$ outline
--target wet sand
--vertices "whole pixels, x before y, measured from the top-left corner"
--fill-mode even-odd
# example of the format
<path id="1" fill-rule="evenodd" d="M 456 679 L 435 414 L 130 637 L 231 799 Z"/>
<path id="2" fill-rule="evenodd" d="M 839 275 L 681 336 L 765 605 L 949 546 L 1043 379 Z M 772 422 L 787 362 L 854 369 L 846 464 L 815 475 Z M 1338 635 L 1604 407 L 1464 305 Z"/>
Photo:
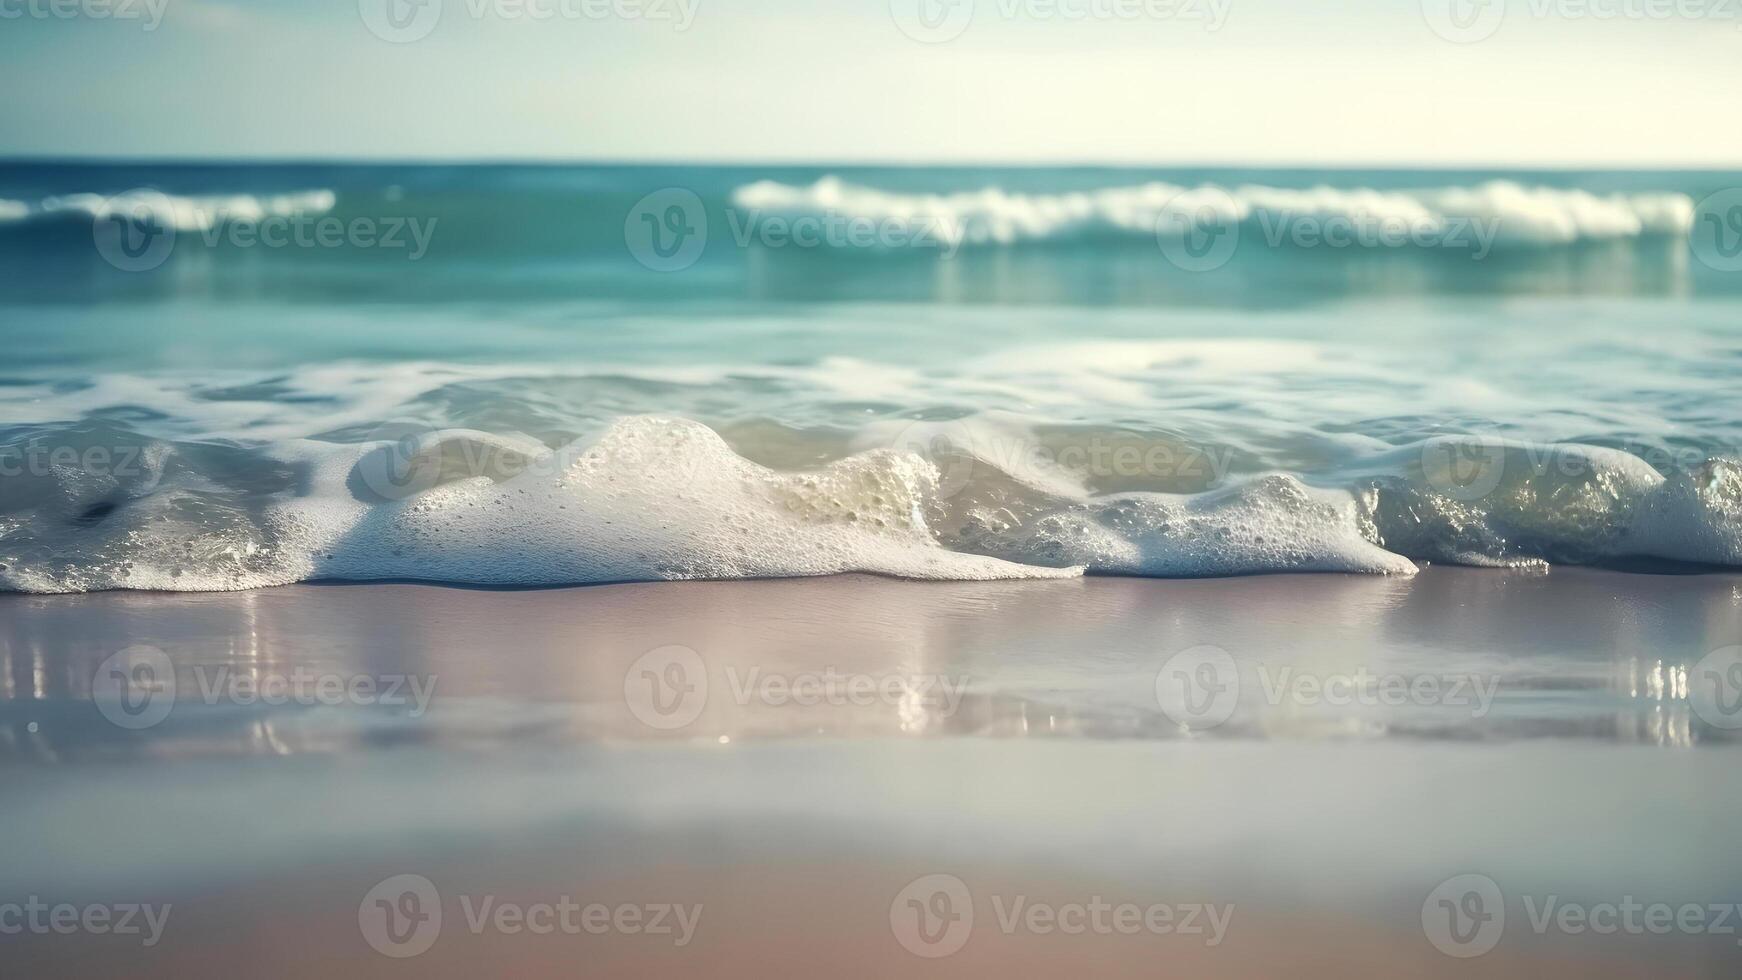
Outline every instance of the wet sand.
<path id="1" fill-rule="evenodd" d="M 1742 576 L 1431 569 L 1412 579 L 1298 575 L 1199 581 L 1096 579 L 1063 583 L 923 584 L 863 577 L 496 592 L 417 585 L 312 585 L 245 593 L 0 596 L 1 902 L 170 903 L 163 939 L 26 931 L 0 942 L 2 973 L 188 975 L 906 975 L 1318 976 L 1735 975 L 1742 948 L 1718 930 L 1598 934 L 1532 924 L 1541 902 L 1715 904 L 1742 901 L 1742 867 L 1731 829 L 1742 795 L 1733 731 L 1688 693 L 1690 669 L 1742 636 Z M 522 911 L 571 899 L 610 907 L 701 906 L 690 942 L 633 930 L 529 932 L 512 917 L 474 928 L 470 915 L 484 899 Z M 1498 679 L 1486 709 L 1440 696 L 1394 704 L 1265 694 L 1285 668 L 1321 683 L 1348 676 Z M 400 874 L 428 879 L 444 921 L 424 953 L 396 959 L 370 945 L 370 890 Z M 1497 883 L 1505 931 L 1482 956 L 1448 956 L 1429 932 L 1444 882 L 1473 873 Z M 142 645 L 162 652 L 174 677 L 170 710 L 152 724 L 116 723 L 96 704 L 112 654 Z M 1244 681 L 1226 719 L 1186 717 L 1157 699 L 1157 675 L 1182 650 L 1223 650 Z M 1051 911 L 1081 906 L 1231 910 L 1221 941 L 1175 929 L 1065 929 L 1008 913 L 1016 900 Z M 301 676 L 371 680 L 375 698 L 323 701 L 316 685 L 272 705 L 246 687 Z M 953 953 L 948 926 L 971 910 L 971 927 Z M 940 874 L 960 882 L 967 901 L 925 884 Z M 380 703 L 396 677 L 408 700 Z"/>

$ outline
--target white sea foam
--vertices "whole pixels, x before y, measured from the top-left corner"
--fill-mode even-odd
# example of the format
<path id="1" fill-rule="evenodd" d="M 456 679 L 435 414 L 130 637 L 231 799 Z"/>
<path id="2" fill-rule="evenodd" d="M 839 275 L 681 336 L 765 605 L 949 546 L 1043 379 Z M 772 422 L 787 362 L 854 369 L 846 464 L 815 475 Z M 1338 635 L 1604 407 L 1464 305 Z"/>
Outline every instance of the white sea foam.
<path id="1" fill-rule="evenodd" d="M 451 431 L 421 441 L 396 464 L 381 465 L 372 454 L 406 452 L 404 447 L 370 443 L 359 452 L 337 453 L 304 443 L 280 448 L 282 462 L 315 464 L 306 492 L 275 502 L 255 525 L 207 509 L 204 526 L 188 524 L 189 494 L 172 491 L 145 498 L 130 516 L 144 522 L 120 534 L 71 531 L 59 541 L 53 570 L 11 557 L 0 577 L 7 587 L 25 591 L 78 591 L 113 588 L 213 591 L 281 584 L 313 578 L 356 580 L 417 579 L 462 583 L 529 586 L 637 580 L 780 577 L 865 572 L 919 579 L 977 580 L 1075 577 L 1081 567 L 1036 567 L 947 550 L 932 536 L 923 518 L 924 501 L 935 489 L 937 474 L 924 459 L 885 450 L 862 454 L 809 473 L 777 473 L 735 455 L 712 429 L 686 420 L 644 416 L 619 419 L 593 441 L 542 454 L 526 442 Z M 421 465 L 416 455 L 466 451 L 452 444 L 468 439 L 529 456 L 508 468 L 424 488 L 395 482 Z"/>
<path id="2" fill-rule="evenodd" d="M 336 195 L 330 190 L 321 189 L 273 195 L 240 194 L 196 196 L 177 196 L 150 190 L 135 190 L 109 196 L 92 193 L 78 193 L 46 197 L 32 205 L 20 201 L 0 200 L 0 224 L 63 218 L 101 219 L 116 216 L 148 222 L 183 232 L 205 231 L 232 222 L 258 222 L 268 218 L 324 213 L 335 207 Z"/>
<path id="3" fill-rule="evenodd" d="M 1413 561 L 1374 545 L 1361 534 L 1355 499 L 1345 491 L 1311 489 L 1293 477 L 1274 475 L 1220 491 L 1191 495 L 1133 493 L 1088 499 L 1017 524 L 991 528 L 970 526 L 963 540 L 974 549 L 1021 562 L 1046 564 L 1077 563 L 1097 573 L 1161 577 L 1225 576 L 1268 572 L 1341 572 L 1409 575 L 1418 571 Z"/>
<path id="4" fill-rule="evenodd" d="M 1449 233 L 1463 224 L 1494 228 L 1502 244 L 1553 245 L 1580 241 L 1681 234 L 1691 226 L 1695 212 L 1691 198 L 1679 193 L 1601 195 L 1582 190 L 1524 186 L 1511 181 L 1492 181 L 1475 186 L 1399 191 L 1331 188 L 1289 189 L 1254 185 L 1185 187 L 1162 182 L 1061 193 L 1019 193 L 995 187 L 948 193 L 902 193 L 851 184 L 831 175 L 805 187 L 762 180 L 736 189 L 732 204 L 761 218 L 845 217 L 903 228 L 911 241 L 927 236 L 947 245 L 1012 244 L 1099 233 L 1154 235 L 1167 218 L 1196 224 L 1212 219 L 1240 222 L 1261 218 L 1276 221 L 1336 218 L 1367 225 L 1406 228 L 1417 236 Z"/>
<path id="5" fill-rule="evenodd" d="M 1692 471 L 1679 473 L 1661 483 L 1643 503 L 1627 530 L 1626 550 L 1674 560 L 1742 566 L 1742 459 L 1712 459 Z"/>
<path id="6" fill-rule="evenodd" d="M 7 482 L 0 500 L 0 590 L 55 591 L 125 588 L 217 591 L 307 580 L 406 578 L 528 586 L 639 579 L 763 577 L 860 571 L 910 577 L 971 579 L 1091 573 L 1190 576 L 1309 570 L 1407 574 L 1422 560 L 1482 565 L 1581 563 L 1648 557 L 1742 567 L 1742 467 L 1728 449 L 1694 449 L 1643 439 L 1631 451 L 1576 444 L 1456 436 L 1407 441 L 1423 423 L 1384 416 L 1404 385 L 1416 411 L 1442 419 L 1470 400 L 1464 387 L 1436 402 L 1431 379 L 1383 356 L 1299 341 L 1229 337 L 1215 340 L 1116 340 L 1013 349 L 934 373 L 843 359 L 796 365 L 675 368 L 330 364 L 272 374 L 96 375 L 79 384 L 17 383 L 0 392 L 0 410 L 13 426 L 0 450 Z M 776 394 L 778 405 L 853 405 L 880 392 L 897 403 L 968 406 L 909 422 L 905 413 L 854 411 L 819 424 L 751 414 L 716 431 L 694 421 L 619 413 L 628 397 L 656 405 L 694 397 L 698 387 L 719 398 Z M 1485 412 L 1529 420 L 1540 400 L 1499 385 Z M 105 449 L 100 466 L 67 465 L 46 454 L 53 447 Z M 1640 412 L 1616 423 L 1649 433 L 1653 421 Z M 1338 419 L 1375 420 L 1354 431 Z"/>

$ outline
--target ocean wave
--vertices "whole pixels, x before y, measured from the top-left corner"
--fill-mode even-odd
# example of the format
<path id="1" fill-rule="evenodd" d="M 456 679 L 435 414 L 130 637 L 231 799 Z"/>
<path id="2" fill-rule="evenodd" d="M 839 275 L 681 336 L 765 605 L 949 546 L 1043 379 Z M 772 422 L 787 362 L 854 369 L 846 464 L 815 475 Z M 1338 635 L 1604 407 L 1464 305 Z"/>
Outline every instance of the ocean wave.
<path id="1" fill-rule="evenodd" d="M 1462 438 L 1437 439 L 1369 456 L 1335 482 L 1272 472 L 1199 493 L 1093 492 L 1062 479 L 1034 480 L 962 445 L 882 446 L 801 471 L 777 470 L 746 459 L 710 427 L 677 417 L 635 416 L 616 419 L 593 436 L 552 448 L 536 438 L 463 429 L 387 428 L 355 444 L 296 438 L 262 447 L 145 438 L 102 422 L 55 432 L 55 441 L 105 446 L 109 471 L 54 463 L 9 479 L 0 508 L 0 589 L 66 593 L 110 588 L 214 592 L 303 581 L 409 579 L 498 586 L 546 586 L 623 581 L 781 577 L 863 572 L 918 579 L 984 580 L 1106 574 L 1179 577 L 1310 571 L 1408 575 L 1423 561 L 1506 566 L 1591 563 L 1638 557 L 1742 567 L 1742 461 L 1720 457 L 1666 476 L 1625 451 L 1567 444 L 1548 446 Z"/>
<path id="2" fill-rule="evenodd" d="M 1291 189 L 1255 185 L 1186 187 L 1162 182 L 1062 193 L 1017 193 L 994 187 L 952 193 L 901 193 L 852 184 L 831 175 L 805 187 L 763 180 L 736 188 L 731 203 L 757 219 L 858 221 L 901 232 L 886 236 L 893 241 L 942 245 L 1009 245 L 1095 235 L 1150 236 L 1220 221 L 1248 224 L 1283 243 L 1305 223 L 1336 224 L 1357 244 L 1392 245 L 1456 243 L 1541 246 L 1683 234 L 1693 225 L 1695 205 L 1684 193 L 1596 194 L 1584 190 L 1526 186 L 1498 180 L 1467 187 L 1391 191 L 1322 187 Z"/>
<path id="3" fill-rule="evenodd" d="M 0 586 L 15 591 L 67 593 L 111 588 L 217 592 L 317 579 L 362 580 L 413 579 L 472 584 L 532 586 L 622 581 L 779 577 L 865 572 L 917 579 L 977 580 L 1074 577 L 1083 569 L 1029 566 L 945 549 L 925 526 L 922 501 L 934 491 L 936 474 L 923 459 L 888 451 L 863 454 L 809 473 L 777 473 L 736 455 L 712 429 L 684 420 L 644 416 L 620 419 L 596 438 L 556 450 L 481 433 L 441 432 L 341 449 L 310 442 L 278 447 L 275 460 L 251 459 L 252 472 L 295 469 L 300 490 L 238 495 L 211 478 L 167 482 L 163 466 L 129 486 L 113 481 L 57 485 L 44 510 L 0 520 Z"/>
<path id="4" fill-rule="evenodd" d="M 336 194 L 330 190 L 318 189 L 270 195 L 244 194 L 189 196 L 172 195 L 150 190 L 136 190 L 108 196 L 94 193 L 77 193 L 45 197 L 33 203 L 0 198 L 0 225 L 69 220 L 89 222 L 117 216 L 182 232 L 206 231 L 230 223 L 253 223 L 276 217 L 326 213 L 336 205 Z"/>

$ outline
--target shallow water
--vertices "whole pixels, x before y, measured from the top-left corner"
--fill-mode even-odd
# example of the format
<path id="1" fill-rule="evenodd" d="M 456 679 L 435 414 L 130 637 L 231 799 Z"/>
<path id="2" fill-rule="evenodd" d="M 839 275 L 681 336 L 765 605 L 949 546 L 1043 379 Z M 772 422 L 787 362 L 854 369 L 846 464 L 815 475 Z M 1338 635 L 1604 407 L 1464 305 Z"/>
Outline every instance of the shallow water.
<path id="1" fill-rule="evenodd" d="M 1408 574 L 1424 560 L 1478 565 L 1603 564 L 1641 560 L 1742 565 L 1741 273 L 1729 270 L 1731 174 L 548 167 L 84 166 L 0 166 L 0 338 L 9 353 L 0 388 L 0 589 L 233 589 L 311 579 L 415 578 L 512 585 L 864 571 L 951 579 L 1110 573 L 1176 577 L 1300 569 Z"/>
<path id="2" fill-rule="evenodd" d="M 0 819 L 10 835 L 0 868 L 13 893 L 49 903 L 150 902 L 171 906 L 161 944 L 142 952 L 139 937 L 26 935 L 9 939 L 7 965 L 172 976 L 225 967 L 401 976 L 359 909 L 389 879 L 426 877 L 446 918 L 419 973 L 549 972 L 578 961 L 615 976 L 705 962 L 716 975 L 765 975 L 796 958 L 817 962 L 851 949 L 844 976 L 896 976 L 915 961 L 890 906 L 936 874 L 960 879 L 976 917 L 969 942 L 946 963 L 951 975 L 1004 976 L 1092 959 L 1113 976 L 1153 976 L 1158 961 L 1191 976 L 1468 976 L 1473 951 L 1483 976 L 1734 976 L 1737 853 L 1727 842 L 1736 793 L 1737 689 L 1712 684 L 1741 649 L 1742 576 L 1433 568 L 1414 578 L 1334 575 L 1174 581 L 1103 578 L 1045 583 L 916 583 L 869 577 L 498 591 L 405 584 L 304 586 L 220 594 L 0 595 Z M 470 928 L 463 904 L 495 902 L 681 902 L 704 907 L 693 942 L 679 949 L 655 936 L 528 935 Z M 1072 934 L 1001 928 L 996 903 L 1212 903 L 1230 908 L 1225 936 Z M 1545 902 L 1585 909 L 1625 904 L 1726 909 L 1723 926 L 1614 930 L 1532 925 Z M 1231 658 L 1232 710 L 1195 712 L 1164 694 L 1179 658 L 1208 644 Z M 1492 882 L 1499 935 L 1443 935 L 1441 899 L 1475 874 Z M 689 652 L 679 697 L 657 701 L 643 684 L 670 679 L 658 658 L 678 645 Z M 109 672 L 157 660 L 133 713 Z"/>

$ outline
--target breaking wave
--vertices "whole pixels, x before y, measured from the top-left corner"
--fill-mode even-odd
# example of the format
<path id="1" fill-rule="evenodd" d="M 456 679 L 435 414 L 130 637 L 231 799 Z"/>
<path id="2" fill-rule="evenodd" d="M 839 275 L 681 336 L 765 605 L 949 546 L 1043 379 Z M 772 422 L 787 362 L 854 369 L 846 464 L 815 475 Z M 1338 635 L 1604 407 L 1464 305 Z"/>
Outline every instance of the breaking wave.
<path id="1" fill-rule="evenodd" d="M 1217 222 L 1262 224 L 1269 233 L 1307 219 L 1336 220 L 1368 231 L 1372 244 L 1405 244 L 1444 240 L 1465 229 L 1482 230 L 1501 246 L 1550 246 L 1687 233 L 1694 220 L 1695 202 L 1682 193 L 1596 194 L 1584 190 L 1526 186 L 1500 179 L 1473 186 L 1401 191 L 1332 188 L 1290 189 L 1254 185 L 1185 187 L 1162 182 L 1064 193 L 1011 193 L 996 187 L 949 193 L 902 193 L 851 184 L 831 175 L 804 187 L 763 180 L 737 188 L 732 203 L 758 218 L 859 220 L 902 231 L 902 241 L 932 241 L 944 245 L 1008 245 L 1096 235 L 1147 236 Z"/>
<path id="2" fill-rule="evenodd" d="M 270 195 L 246 194 L 179 196 L 148 190 L 136 190 L 109 196 L 93 193 L 76 193 L 44 197 L 34 202 L 0 199 L 0 227 L 32 222 L 75 221 L 89 222 L 117 216 L 182 232 L 208 231 L 224 224 L 258 222 L 268 218 L 322 214 L 332 209 L 337 201 L 334 192 L 322 189 Z"/>
<path id="3" fill-rule="evenodd" d="M 620 581 L 778 577 L 864 572 L 919 579 L 1054 578 L 1090 573 L 1174 577 L 1305 571 L 1411 574 L 1421 560 L 1487 565 L 1600 562 L 1634 555 L 1742 567 L 1742 462 L 1720 458 L 1667 477 L 1628 453 L 1591 447 L 1437 439 L 1370 457 L 1340 487 L 1316 486 L 1287 473 L 1262 475 L 1199 493 L 1092 492 L 1061 474 L 1040 481 L 966 445 L 923 434 L 802 471 L 779 471 L 744 458 L 711 428 L 682 418 L 635 416 L 616 419 L 594 436 L 555 447 L 525 436 L 452 429 L 383 430 L 356 444 L 293 439 L 262 448 L 142 438 L 98 425 L 57 432 L 57 441 L 114 447 L 132 439 L 133 452 L 110 451 L 108 473 L 66 461 L 25 468 L 16 443 L 0 519 L 0 589 L 33 592 L 70 592 L 117 588 L 186 591 L 241 589 L 310 580 L 412 579 L 497 586 L 541 586 Z"/>

